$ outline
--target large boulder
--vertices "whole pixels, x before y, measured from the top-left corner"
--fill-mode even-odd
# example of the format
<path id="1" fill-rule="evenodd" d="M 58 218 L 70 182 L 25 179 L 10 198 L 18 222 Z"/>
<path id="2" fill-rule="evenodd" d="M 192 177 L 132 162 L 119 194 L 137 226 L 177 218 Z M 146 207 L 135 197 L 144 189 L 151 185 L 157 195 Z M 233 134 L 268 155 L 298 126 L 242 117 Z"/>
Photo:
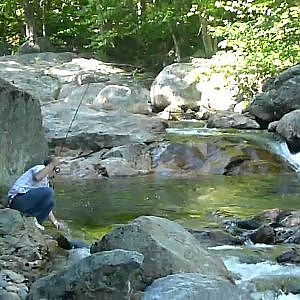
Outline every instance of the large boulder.
<path id="1" fill-rule="evenodd" d="M 281 73 L 278 77 L 268 79 L 263 87 L 263 92 L 255 95 L 250 103 L 249 108 L 250 113 L 254 115 L 259 120 L 263 123 L 269 123 L 273 121 L 279 120 L 282 116 L 291 111 L 300 108 L 300 64 L 297 64 Z"/>
<path id="2" fill-rule="evenodd" d="M 94 299 L 132 299 L 134 294 L 139 289 L 139 272 L 143 259 L 143 255 L 137 252 L 118 249 L 111 251 L 93 254 L 72 265 L 68 268 L 60 272 L 41 278 L 32 284 L 28 300 L 43 299 L 75 299 L 79 300 Z"/>
<path id="3" fill-rule="evenodd" d="M 101 150 L 103 148 L 109 148 L 129 144 L 136 142 L 151 142 L 160 140 L 165 132 L 165 124 L 159 118 L 116 111 L 97 110 L 87 105 L 82 105 L 78 112 L 66 139 L 68 129 L 76 110 L 73 103 L 60 101 L 56 103 L 51 103 L 42 107 L 44 119 L 45 134 L 49 141 L 51 148 L 57 147 L 57 151 L 63 144 L 65 149 L 71 149 L 81 151 L 86 151 L 90 150 L 94 152 Z"/>
<path id="4" fill-rule="evenodd" d="M 0 184 L 10 185 L 15 178 L 19 175 L 27 168 L 37 163 L 42 163 L 48 153 L 47 143 L 42 130 L 42 119 L 40 105 L 38 99 L 32 97 L 26 92 L 18 88 L 12 83 L 6 81 L 0 78 L 0 146 L 1 150 L 0 163 L 1 167 L 0 172 Z"/>
<path id="5" fill-rule="evenodd" d="M 165 67 L 156 78 L 151 87 L 150 94 L 151 99 L 151 103 L 158 111 L 162 111 L 165 108 L 171 104 L 178 107 L 183 106 L 187 107 L 192 108 L 196 107 L 200 105 L 201 96 L 200 92 L 196 88 L 196 78 L 191 78 L 190 74 L 196 68 L 191 64 L 187 64 L 178 63 Z"/>
<path id="6" fill-rule="evenodd" d="M 164 68 L 156 78 L 151 87 L 150 94 L 152 106 L 158 111 L 166 109 L 168 113 L 177 113 L 179 116 L 179 110 L 186 112 L 187 109 L 197 111 L 203 107 L 215 110 L 228 110 L 233 109 L 235 104 L 237 104 L 238 86 L 233 76 L 228 76 L 227 70 L 234 68 L 238 65 L 241 59 L 236 53 L 230 52 L 219 52 L 210 59 L 193 59 L 191 63 L 175 63 Z"/>
<path id="7" fill-rule="evenodd" d="M 183 273 L 181 274 L 177 274 L 171 275 L 155 280 L 145 291 L 141 298 L 143 300 L 183 300 L 190 299 L 213 300 L 219 300 L 224 299 L 237 300 L 244 299 L 242 300 L 253 299 L 246 292 L 221 278 L 209 276 L 204 276 L 197 273 Z"/>
<path id="8" fill-rule="evenodd" d="M 285 139 L 291 152 L 299 152 L 300 150 L 300 109 L 297 109 L 283 116 L 279 121 L 271 123 L 270 125 L 274 124 L 274 128 L 277 133 Z"/>
<path id="9" fill-rule="evenodd" d="M 183 227 L 176 223 L 163 218 L 151 216 L 143 216 L 138 218 L 126 225 L 121 226 L 104 236 L 101 241 L 95 242 L 91 247 L 91 253 L 116 249 L 122 249 L 141 252 L 144 256 L 144 262 L 142 266 L 142 279 L 146 286 L 155 279 L 172 274 L 183 272 L 195 272 L 204 275 L 208 275 L 219 276 L 226 280 L 230 280 L 230 277 L 224 265 L 220 259 L 211 255 L 199 245 L 198 241 L 187 231 Z"/>

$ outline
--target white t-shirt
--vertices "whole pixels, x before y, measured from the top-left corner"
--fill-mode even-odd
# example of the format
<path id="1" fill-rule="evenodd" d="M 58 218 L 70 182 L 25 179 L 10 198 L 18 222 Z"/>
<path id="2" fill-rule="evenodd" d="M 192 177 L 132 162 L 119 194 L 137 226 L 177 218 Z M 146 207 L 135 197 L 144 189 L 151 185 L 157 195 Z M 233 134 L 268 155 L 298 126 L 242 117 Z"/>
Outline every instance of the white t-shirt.
<path id="1" fill-rule="evenodd" d="M 37 181 L 34 179 L 34 175 L 36 174 L 46 166 L 43 165 L 37 165 L 31 168 L 18 178 L 11 188 L 8 193 L 8 198 L 10 199 L 14 198 L 17 194 L 22 194 L 27 193 L 30 189 L 44 187 L 49 187 L 49 184 L 47 176 L 42 179 L 43 180 Z"/>

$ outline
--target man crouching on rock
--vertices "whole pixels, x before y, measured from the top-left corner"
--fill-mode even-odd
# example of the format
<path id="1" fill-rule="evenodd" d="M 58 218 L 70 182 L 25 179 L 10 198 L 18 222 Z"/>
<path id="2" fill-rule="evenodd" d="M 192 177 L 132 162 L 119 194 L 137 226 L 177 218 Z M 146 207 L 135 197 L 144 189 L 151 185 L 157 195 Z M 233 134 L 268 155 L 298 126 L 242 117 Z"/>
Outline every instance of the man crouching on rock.
<path id="1" fill-rule="evenodd" d="M 44 165 L 37 165 L 31 168 L 18 178 L 8 193 L 8 203 L 10 208 L 18 210 L 26 216 L 30 216 L 35 217 L 35 224 L 39 229 L 44 230 L 43 222 L 48 218 L 57 229 L 63 229 L 63 224 L 57 221 L 52 211 L 54 204 L 53 196 L 54 192 L 52 188 L 49 187 L 49 179 L 54 176 L 55 169 L 59 164 L 59 160 L 55 158 L 49 158 L 44 163 Z"/>

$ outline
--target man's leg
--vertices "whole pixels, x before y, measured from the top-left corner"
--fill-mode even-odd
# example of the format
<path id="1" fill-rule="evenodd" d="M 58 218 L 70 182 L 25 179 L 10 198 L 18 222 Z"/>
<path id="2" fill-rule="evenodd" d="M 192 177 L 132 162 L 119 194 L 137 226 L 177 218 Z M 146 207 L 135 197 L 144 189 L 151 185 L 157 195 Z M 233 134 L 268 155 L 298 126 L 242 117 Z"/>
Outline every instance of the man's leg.
<path id="1" fill-rule="evenodd" d="M 54 206 L 53 193 L 53 189 L 46 187 L 32 189 L 25 194 L 17 195 L 13 200 L 11 204 L 11 208 L 18 210 L 28 216 L 32 216 L 37 218 L 38 223 L 41 224 L 46 220 L 50 212 Z"/>

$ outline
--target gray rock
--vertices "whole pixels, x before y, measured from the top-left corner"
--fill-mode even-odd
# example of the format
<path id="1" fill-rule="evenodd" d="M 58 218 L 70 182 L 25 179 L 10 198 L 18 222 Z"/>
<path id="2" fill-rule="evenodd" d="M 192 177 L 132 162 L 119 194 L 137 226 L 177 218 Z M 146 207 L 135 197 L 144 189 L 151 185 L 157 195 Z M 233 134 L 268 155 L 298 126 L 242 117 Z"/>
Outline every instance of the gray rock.
<path id="1" fill-rule="evenodd" d="M 18 294 L 12 292 L 8 292 L 4 290 L 0 290 L 0 300 L 21 300 L 23 299 L 19 297 Z"/>
<path id="2" fill-rule="evenodd" d="M 190 229 L 189 232 L 199 241 L 202 246 L 211 247 L 219 246 L 224 245 L 241 245 L 244 243 L 245 239 L 243 238 L 234 236 L 229 233 L 226 232 L 221 230 L 194 230 Z"/>
<path id="3" fill-rule="evenodd" d="M 26 280 L 24 276 L 20 274 L 18 274 L 12 271 L 8 270 L 1 270 L 0 273 L 0 278 L 6 278 L 7 281 L 8 279 L 13 282 L 19 284 L 19 283 L 23 283 Z"/>
<path id="4" fill-rule="evenodd" d="M 151 102 L 156 111 L 163 111 L 167 106 L 171 106 L 163 114 L 164 118 L 169 119 L 171 107 L 172 108 L 171 115 L 174 119 L 181 118 L 180 113 L 174 113 L 174 107 L 178 107 L 185 111 L 189 109 L 196 111 L 204 107 L 217 110 L 232 110 L 236 102 L 236 97 L 239 92 L 237 87 L 238 85 L 233 76 L 229 76 L 223 71 L 238 65 L 241 60 L 236 53 L 230 52 L 219 52 L 210 59 L 193 59 L 191 63 L 178 63 L 170 65 L 164 68 L 156 78 L 152 85 L 150 90 Z"/>
<path id="5" fill-rule="evenodd" d="M 250 237 L 250 238 L 253 243 L 261 243 L 270 244 L 274 244 L 275 240 L 275 234 L 274 230 L 271 226 L 265 225 L 264 225 L 260 227 L 248 236 Z"/>
<path id="6" fill-rule="evenodd" d="M 74 299 L 78 300 L 91 299 L 131 299 L 134 293 L 136 292 L 139 285 L 139 271 L 143 261 L 143 255 L 133 251 L 117 250 L 99 253 L 89 256 L 74 264 L 64 271 L 42 278 L 32 284 L 28 300 L 43 299 Z"/>
<path id="7" fill-rule="evenodd" d="M 46 37 L 37 37 L 35 43 L 28 41 L 24 42 L 19 48 L 18 53 L 20 54 L 24 54 L 35 53 L 53 51 L 54 49 L 54 48 L 51 44 L 49 39 Z"/>
<path id="8" fill-rule="evenodd" d="M 260 125 L 254 120 L 244 115 L 234 112 L 218 112 L 214 114 L 211 114 L 208 120 L 207 125 L 208 127 L 213 128 L 227 128 L 248 129 L 259 129 Z"/>
<path id="9" fill-rule="evenodd" d="M 196 139 L 186 143 L 186 141 L 169 143 L 162 143 L 157 147 L 153 147 L 151 152 L 152 156 L 153 172 L 157 174 L 162 174 L 166 176 L 186 177 L 204 174 L 213 174 L 232 175 L 262 173 L 273 173 L 282 172 L 282 168 L 288 170 L 288 167 L 279 158 L 260 146 L 254 146 L 251 142 L 245 143 L 245 138 L 231 139 L 225 136 L 215 137 L 210 137 L 204 138 L 203 136 L 200 141 Z"/>
<path id="10" fill-rule="evenodd" d="M 277 262 L 280 263 L 294 263 L 299 264 L 300 262 L 300 249 L 295 247 L 295 248 L 292 249 L 288 251 L 283 253 L 276 258 Z"/>
<path id="11" fill-rule="evenodd" d="M 179 272 L 197 272 L 206 275 L 212 275 L 219 276 L 230 281 L 230 277 L 224 265 L 220 259 L 211 255 L 201 247 L 195 238 L 179 224 L 162 218 L 150 216 L 142 216 L 127 224 L 115 229 L 103 237 L 102 240 L 95 243 L 91 246 L 91 253 L 95 253 L 103 250 L 122 249 L 141 252 L 144 256 L 144 259 L 142 275 L 144 283 L 149 284 L 155 279 Z"/>
<path id="12" fill-rule="evenodd" d="M 278 122 L 276 128 L 276 132 L 285 139 L 291 152 L 299 152 L 300 150 L 300 109 L 298 109 L 284 115 Z M 300 82 L 299 80 L 299 84 L 300 86 Z M 300 92 L 300 87 L 299 90 Z"/>
<path id="13" fill-rule="evenodd" d="M 129 85 L 106 85 L 99 93 L 93 103 L 97 106 L 106 110 L 118 110 L 141 114 L 148 114 L 151 112 L 150 103 L 150 98 L 149 91 L 139 86 Z"/>
<path id="14" fill-rule="evenodd" d="M 46 241 L 44 237 L 34 224 L 33 218 L 23 218 L 18 211 L 7 208 L 0 210 L 0 278 L 9 282 L 13 282 L 17 284 L 22 284 L 31 280 L 34 280 L 38 275 L 43 264 L 48 257 L 49 251 Z"/>
<path id="15" fill-rule="evenodd" d="M 267 84 L 263 88 L 263 93 L 258 94 L 254 96 L 250 104 L 249 109 L 250 113 L 252 114 L 262 121 L 268 123 L 273 121 L 278 120 L 284 115 L 289 112 L 300 108 L 300 63 L 294 66 L 281 73 L 277 78 L 273 78 L 267 81 Z"/>
<path id="16" fill-rule="evenodd" d="M 10 185 L 16 177 L 22 173 L 27 168 L 37 163 L 42 163 L 48 153 L 48 147 L 42 129 L 42 120 L 40 107 L 38 99 L 34 99 L 27 93 L 17 88 L 12 84 L 0 78 L 0 144 L 1 150 L 0 163 L 1 167 L 0 174 L 0 180 L 1 184 Z"/>
<path id="17" fill-rule="evenodd" d="M 245 300 L 252 299 L 248 294 L 229 282 L 221 278 L 209 276 L 205 276 L 195 273 L 184 273 L 180 274 L 176 274 L 155 280 L 145 291 L 140 300 L 199 300 L 197 299 L 206 300 L 221 300 L 225 299 L 236 300 Z"/>
<path id="18" fill-rule="evenodd" d="M 190 73 L 196 68 L 191 64 L 185 64 L 178 63 L 165 67 L 156 78 L 151 87 L 150 94 L 151 100 L 151 104 L 159 111 L 161 111 L 171 104 L 174 106 L 181 106 L 183 105 L 189 108 L 192 108 L 199 105 L 201 97 L 201 93 L 196 89 L 196 78 L 190 82 L 188 82 L 185 80 L 189 73 Z"/>

